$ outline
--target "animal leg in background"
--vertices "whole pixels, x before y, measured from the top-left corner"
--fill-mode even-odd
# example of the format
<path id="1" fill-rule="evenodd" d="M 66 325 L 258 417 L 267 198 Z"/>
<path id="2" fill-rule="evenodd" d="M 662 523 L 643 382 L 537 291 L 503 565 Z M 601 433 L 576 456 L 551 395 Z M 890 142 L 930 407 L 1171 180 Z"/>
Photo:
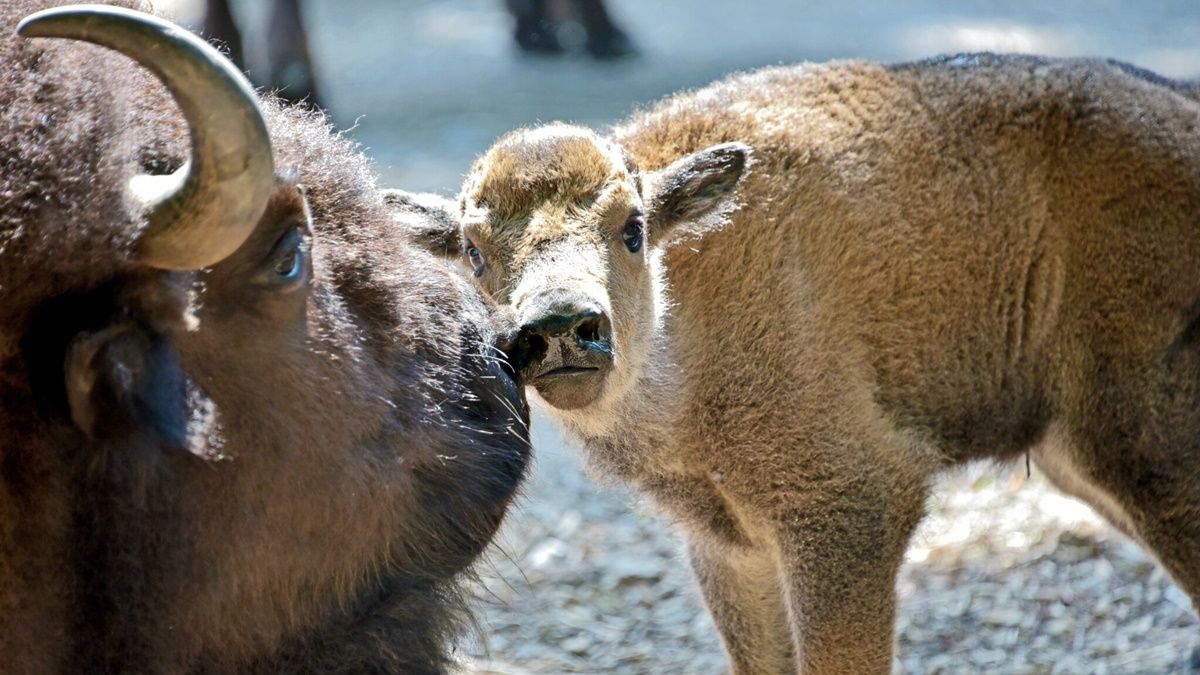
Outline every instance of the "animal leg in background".
<path id="1" fill-rule="evenodd" d="M 237 26 L 227 0 L 206 0 L 206 7 L 203 28 L 203 36 L 210 40 L 215 42 L 226 50 L 230 59 L 242 70 L 246 69 L 241 35 Z"/>
<path id="2" fill-rule="evenodd" d="M 266 32 L 267 64 L 268 76 L 265 85 L 290 102 L 301 103 L 317 108 L 323 108 L 314 73 L 302 11 L 298 0 L 273 0 Z M 227 0 L 206 0 L 203 36 L 228 50 L 229 58 L 242 70 L 249 71 L 241 32 Z"/>
<path id="3" fill-rule="evenodd" d="M 324 108 L 318 89 L 309 50 L 309 44 L 299 0 L 274 0 L 267 30 L 267 42 L 270 86 L 278 91 L 287 101 L 304 103 L 315 108 Z"/>
<path id="4" fill-rule="evenodd" d="M 637 51 L 628 35 L 613 21 L 602 0 L 506 0 L 506 6 L 515 21 L 514 38 L 520 48 L 527 52 L 554 55 L 565 53 L 567 47 L 560 38 L 560 29 L 570 22 L 582 28 L 586 38 L 583 46 L 592 57 L 599 59 L 611 59 L 634 55 Z"/>

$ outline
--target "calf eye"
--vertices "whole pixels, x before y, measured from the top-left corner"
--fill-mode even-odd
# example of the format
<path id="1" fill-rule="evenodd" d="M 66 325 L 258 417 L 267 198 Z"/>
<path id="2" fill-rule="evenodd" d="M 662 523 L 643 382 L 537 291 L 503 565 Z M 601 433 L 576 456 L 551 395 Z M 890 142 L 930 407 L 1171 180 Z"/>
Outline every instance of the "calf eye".
<path id="1" fill-rule="evenodd" d="M 625 246 L 632 253 L 636 253 L 643 247 L 645 232 L 645 221 L 644 216 L 639 213 L 635 213 L 629 217 L 625 224 L 622 235 Z"/>
<path id="2" fill-rule="evenodd" d="M 469 242 L 465 252 L 469 259 L 476 277 L 482 276 L 486 263 L 483 252 L 477 247 Z"/>

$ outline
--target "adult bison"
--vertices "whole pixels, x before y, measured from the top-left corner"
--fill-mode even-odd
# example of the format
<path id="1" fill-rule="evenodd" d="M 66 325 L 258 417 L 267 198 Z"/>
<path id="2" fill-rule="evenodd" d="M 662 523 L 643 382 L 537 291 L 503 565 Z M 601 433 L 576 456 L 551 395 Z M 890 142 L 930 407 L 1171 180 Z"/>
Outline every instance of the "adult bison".
<path id="1" fill-rule="evenodd" d="M 529 346 L 544 352 L 531 366 L 531 384 L 601 466 L 649 492 L 688 531 L 691 561 L 737 673 L 879 673 L 891 667 L 894 578 L 936 473 L 978 458 L 1015 459 L 1027 451 L 1056 483 L 1087 500 L 1156 555 L 1193 600 L 1200 600 L 1200 94 L 1197 90 L 1115 62 L 976 55 L 894 66 L 848 63 L 767 69 L 671 99 L 604 136 L 564 124 L 519 131 L 500 140 L 474 166 L 461 193 L 461 254 L 483 289 L 518 311 Z"/>
<path id="2" fill-rule="evenodd" d="M 493 312 L 444 262 L 416 250 L 398 233 L 420 226 L 421 215 L 386 206 L 365 159 L 317 115 L 256 101 L 242 77 L 216 52 L 177 27 L 131 9 L 93 6 L 48 10 L 16 24 L 39 3 L 21 0 L 0 7 L 0 429 L 0 667 L 5 673 L 106 672 L 440 672 L 449 665 L 448 645 L 463 615 L 454 582 L 490 540 L 521 477 L 527 456 L 524 401 L 499 357 Z M 50 37 L 93 41 L 133 57 L 158 77 L 108 49 Z"/>

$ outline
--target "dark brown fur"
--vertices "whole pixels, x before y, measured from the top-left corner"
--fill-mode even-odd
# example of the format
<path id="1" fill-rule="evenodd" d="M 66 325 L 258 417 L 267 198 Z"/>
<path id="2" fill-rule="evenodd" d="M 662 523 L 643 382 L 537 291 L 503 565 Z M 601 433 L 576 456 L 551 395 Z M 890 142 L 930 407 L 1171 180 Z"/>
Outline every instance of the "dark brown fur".
<path id="1" fill-rule="evenodd" d="M 446 263 L 414 248 L 395 226 L 366 159 L 318 115 L 264 102 L 281 178 L 257 230 L 233 257 L 199 273 L 169 273 L 140 268 L 129 253 L 142 226 L 124 197 L 126 181 L 138 171 L 167 172 L 179 166 L 187 150 L 187 131 L 163 88 L 126 58 L 97 47 L 58 40 L 27 40 L 13 36 L 18 19 L 49 2 L 21 1 L 0 6 L 0 664 L 5 673 L 104 672 L 441 672 L 450 665 L 449 647 L 464 618 L 456 582 L 490 539 L 521 476 L 526 457 L 524 402 L 492 353 L 497 333 L 492 312 Z M 286 290 L 254 281 L 270 271 L 270 250 L 281 234 L 299 227 L 311 250 L 307 283 Z"/>

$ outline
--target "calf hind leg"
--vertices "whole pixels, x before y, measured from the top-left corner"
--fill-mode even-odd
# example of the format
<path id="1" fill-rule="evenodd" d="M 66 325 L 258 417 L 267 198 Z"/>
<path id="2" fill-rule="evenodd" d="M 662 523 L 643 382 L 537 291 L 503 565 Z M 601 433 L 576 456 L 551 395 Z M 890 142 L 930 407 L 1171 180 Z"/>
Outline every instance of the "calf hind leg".
<path id="1" fill-rule="evenodd" d="M 1139 383 L 1139 387 L 1100 386 L 1091 404 L 1053 427 L 1050 440 L 1035 452 L 1039 463 L 1058 486 L 1088 502 L 1121 529 L 1148 548 L 1192 599 L 1193 606 L 1200 606 L 1200 360 L 1191 354 L 1178 354 L 1158 366 L 1137 369 L 1138 375 L 1116 381 Z"/>
<path id="2" fill-rule="evenodd" d="M 1194 448 L 1179 445 L 1164 454 L 1139 447 L 1084 441 L 1044 446 L 1037 451 L 1038 464 L 1058 487 L 1088 503 L 1117 527 L 1149 549 L 1191 598 L 1195 607 L 1200 605 L 1200 455 Z"/>

